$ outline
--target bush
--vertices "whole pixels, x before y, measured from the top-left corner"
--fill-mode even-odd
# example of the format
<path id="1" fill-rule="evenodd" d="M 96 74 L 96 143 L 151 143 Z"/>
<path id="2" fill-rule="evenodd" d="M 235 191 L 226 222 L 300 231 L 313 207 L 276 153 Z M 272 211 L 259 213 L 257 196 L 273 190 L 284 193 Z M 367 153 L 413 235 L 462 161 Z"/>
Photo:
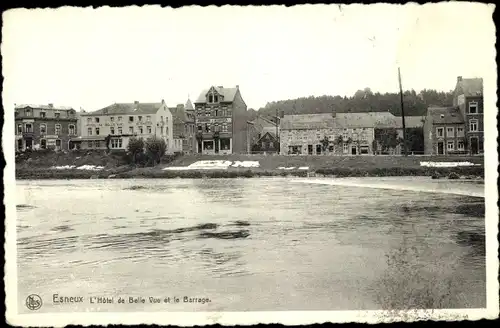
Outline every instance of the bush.
<path id="1" fill-rule="evenodd" d="M 151 137 L 147 139 L 145 144 L 146 152 L 149 157 L 152 164 L 154 165 L 159 164 L 163 155 L 165 154 L 167 147 L 165 140 L 161 138 L 157 138 L 155 135 L 155 137 Z"/>
<path id="2" fill-rule="evenodd" d="M 142 138 L 138 138 L 132 137 L 129 141 L 127 148 L 128 152 L 130 153 L 133 164 L 138 162 L 138 155 L 144 152 L 144 141 Z"/>

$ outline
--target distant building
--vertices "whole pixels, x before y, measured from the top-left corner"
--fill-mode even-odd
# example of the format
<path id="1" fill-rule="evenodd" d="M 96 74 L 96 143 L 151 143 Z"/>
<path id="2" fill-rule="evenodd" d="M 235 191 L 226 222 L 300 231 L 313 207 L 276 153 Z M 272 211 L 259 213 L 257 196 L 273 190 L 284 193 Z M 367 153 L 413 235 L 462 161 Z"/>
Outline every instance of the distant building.
<path id="1" fill-rule="evenodd" d="M 464 119 L 458 107 L 430 107 L 427 112 L 424 125 L 424 144 L 425 154 L 432 155 L 449 155 L 466 152 L 465 144 L 466 144 Z"/>
<path id="2" fill-rule="evenodd" d="M 276 132 L 276 127 L 264 127 L 259 135 L 259 139 L 257 140 L 252 148 L 252 153 L 258 152 L 265 153 L 278 153 L 280 149 L 279 143 Z"/>
<path id="3" fill-rule="evenodd" d="M 231 88 L 225 88 L 222 86 L 212 87 L 201 92 L 199 97 L 195 102 L 195 122 L 197 131 L 196 136 L 197 141 L 196 146 L 196 152 L 206 154 L 218 154 L 245 153 L 247 150 L 247 107 L 241 95 L 239 87 Z"/>
<path id="4" fill-rule="evenodd" d="M 137 101 L 130 103 L 116 103 L 96 111 L 90 112 L 80 113 L 82 130 L 79 140 L 83 149 L 107 149 L 106 138 L 110 138 L 109 146 L 111 150 L 126 150 L 130 138 L 134 137 L 146 139 L 155 136 L 166 141 L 167 149 L 166 153 L 172 153 L 173 127 L 172 114 L 163 100 L 161 102 L 155 103 L 141 103 Z"/>
<path id="5" fill-rule="evenodd" d="M 248 140 L 249 146 L 250 151 L 255 151 L 252 149 L 260 148 L 261 145 L 259 141 L 264 135 L 266 132 L 270 132 L 273 138 L 277 140 L 276 132 L 279 136 L 279 124 L 277 128 L 275 121 L 272 120 L 261 115 L 258 115 L 253 121 L 249 122 Z M 277 148 L 276 151 L 280 151 Z"/>
<path id="6" fill-rule="evenodd" d="M 185 106 L 181 104 L 175 107 L 170 109 L 173 119 L 173 152 L 194 153 L 196 149 L 196 134 L 194 113 L 194 109 L 189 99 L 188 100 Z"/>
<path id="7" fill-rule="evenodd" d="M 454 92 L 454 106 L 458 106 L 460 112 L 463 118 L 465 126 L 465 136 L 467 148 L 466 151 L 472 155 L 479 154 L 484 152 L 484 115 L 483 92 L 483 78 L 463 78 L 459 75 Z"/>
<path id="8" fill-rule="evenodd" d="M 376 150 L 380 148 L 382 141 L 378 136 L 392 130 L 395 139 L 403 139 L 402 119 L 389 112 L 363 112 L 358 113 L 307 114 L 303 115 L 285 115 L 281 120 L 280 140 L 281 154 L 318 155 L 322 154 L 341 155 L 364 155 L 378 153 Z M 419 116 L 405 117 L 407 132 L 413 129 L 422 135 L 423 117 Z M 391 150 L 391 154 L 401 154 L 401 145 L 397 145 Z"/>
<path id="9" fill-rule="evenodd" d="M 43 149 L 64 150 L 68 150 L 75 147 L 71 139 L 77 136 L 78 131 L 77 126 L 77 116 L 76 112 L 73 108 L 69 107 L 54 106 L 53 104 L 46 105 L 15 105 L 16 151 Z"/>

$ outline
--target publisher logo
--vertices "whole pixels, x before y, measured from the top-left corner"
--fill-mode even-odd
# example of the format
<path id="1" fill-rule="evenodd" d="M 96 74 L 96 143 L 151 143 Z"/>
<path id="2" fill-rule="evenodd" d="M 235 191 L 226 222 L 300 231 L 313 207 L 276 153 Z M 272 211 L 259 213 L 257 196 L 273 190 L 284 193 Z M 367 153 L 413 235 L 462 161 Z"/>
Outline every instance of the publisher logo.
<path id="1" fill-rule="evenodd" d="M 35 294 L 32 294 L 28 296 L 26 300 L 26 307 L 30 310 L 34 311 L 40 309 L 42 305 L 42 300 L 39 295 Z"/>

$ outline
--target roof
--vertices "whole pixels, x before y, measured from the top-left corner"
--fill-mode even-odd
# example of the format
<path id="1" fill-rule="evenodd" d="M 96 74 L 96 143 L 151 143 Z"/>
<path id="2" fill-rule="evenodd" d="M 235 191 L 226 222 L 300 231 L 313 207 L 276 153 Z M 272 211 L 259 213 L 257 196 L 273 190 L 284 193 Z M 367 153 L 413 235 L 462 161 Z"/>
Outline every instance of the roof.
<path id="1" fill-rule="evenodd" d="M 465 78 L 467 79 L 462 79 L 458 81 L 458 86 L 466 97 L 473 96 L 481 96 L 483 93 L 483 79 L 481 78 Z"/>
<path id="2" fill-rule="evenodd" d="M 169 109 L 172 114 L 173 124 L 182 124 L 188 121 L 188 119 L 184 109 L 183 105 L 179 105 L 175 107 L 169 107 Z"/>
<path id="3" fill-rule="evenodd" d="M 299 129 L 303 130 L 312 129 L 319 129 L 332 128 L 336 127 L 336 126 L 333 114 L 327 114 L 311 114 L 289 115 L 285 115 L 280 121 L 280 128 L 284 130 L 292 130 Z"/>
<path id="4" fill-rule="evenodd" d="M 226 88 L 219 86 L 217 87 L 213 87 L 216 91 L 224 97 L 223 102 L 230 102 L 234 101 L 236 93 L 237 93 L 238 89 L 237 87 L 231 88 Z M 206 96 L 212 87 L 211 88 L 203 90 L 200 94 L 198 98 L 195 102 L 196 103 L 206 103 Z"/>
<path id="5" fill-rule="evenodd" d="M 458 108 L 454 107 L 428 107 L 427 117 L 431 117 L 433 124 L 460 124 L 465 122 Z"/>
<path id="6" fill-rule="evenodd" d="M 264 127 L 261 132 L 262 137 L 264 134 L 268 133 L 273 137 L 275 138 L 276 136 L 276 127 Z"/>
<path id="7" fill-rule="evenodd" d="M 110 115 L 129 114 L 133 115 L 146 114 L 153 114 L 157 112 L 159 108 L 164 104 L 161 103 L 114 103 L 114 104 L 93 112 L 81 113 L 82 116 L 97 115 Z"/>
<path id="8" fill-rule="evenodd" d="M 190 99 L 188 97 L 188 99 L 185 105 L 185 109 L 188 110 L 194 110 L 194 108 Z"/>
<path id="9" fill-rule="evenodd" d="M 50 104 L 46 105 L 25 104 L 18 104 L 20 105 L 15 105 L 15 109 L 20 109 L 29 107 L 35 109 L 58 110 L 74 110 L 74 108 L 65 106 L 54 106 Z"/>
<path id="10" fill-rule="evenodd" d="M 275 127 L 276 123 L 273 121 L 272 120 L 260 115 L 258 115 L 255 119 L 251 121 L 254 124 L 258 124 L 256 123 L 267 126 L 271 126 Z"/>

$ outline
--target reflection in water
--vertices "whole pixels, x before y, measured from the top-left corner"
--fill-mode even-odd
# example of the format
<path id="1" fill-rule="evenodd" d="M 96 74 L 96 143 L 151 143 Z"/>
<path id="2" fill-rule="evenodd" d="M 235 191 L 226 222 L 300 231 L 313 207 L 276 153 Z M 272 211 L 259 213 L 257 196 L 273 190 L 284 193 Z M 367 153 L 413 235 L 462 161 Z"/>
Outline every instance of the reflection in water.
<path id="1" fill-rule="evenodd" d="M 346 310 L 379 309 L 391 304 L 395 307 L 409 297 L 413 299 L 411 306 L 429 305 L 454 308 L 485 307 L 484 204 L 481 198 L 453 194 L 360 187 L 351 185 L 303 184 L 284 179 L 201 179 L 197 180 L 106 180 L 68 181 L 20 182 L 19 187 L 29 194 L 29 202 L 17 207 L 19 300 L 35 290 L 45 298 L 56 289 L 59 293 L 74 294 L 83 288 L 89 295 L 104 294 L 154 295 L 191 292 L 214 300 L 206 305 L 185 304 L 175 311 L 214 310 Z M 424 190 L 432 189 L 432 180 L 413 180 L 405 182 Z M 412 286 L 411 293 L 397 293 L 405 281 Z M 150 310 L 131 306 L 127 309 L 109 307 L 106 311 Z M 63 311 L 48 302 L 43 311 Z M 453 291 L 454 297 L 446 297 L 446 287 Z M 168 309 L 151 307 L 151 311 L 168 311 Z"/>

